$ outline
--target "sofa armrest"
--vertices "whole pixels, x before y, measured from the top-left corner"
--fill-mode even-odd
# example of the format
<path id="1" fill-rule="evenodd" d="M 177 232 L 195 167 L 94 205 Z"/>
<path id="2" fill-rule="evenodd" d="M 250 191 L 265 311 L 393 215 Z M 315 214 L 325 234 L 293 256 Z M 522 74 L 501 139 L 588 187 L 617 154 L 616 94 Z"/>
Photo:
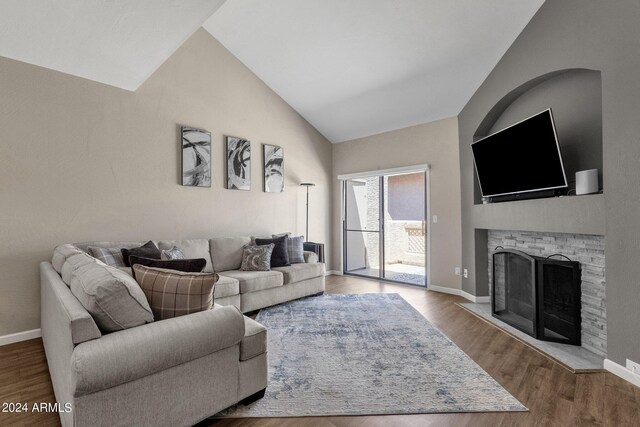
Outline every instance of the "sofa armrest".
<path id="1" fill-rule="evenodd" d="M 318 263 L 318 256 L 315 252 L 309 251 L 304 251 L 303 255 L 306 263 Z"/>
<path id="2" fill-rule="evenodd" d="M 244 319 L 242 313 L 234 306 L 224 306 L 201 312 L 156 322 L 106 335 L 99 339 L 82 343 L 75 347 L 71 360 L 71 367 L 75 397 L 106 389 L 150 375 L 238 344 L 244 336 Z"/>
<path id="3" fill-rule="evenodd" d="M 70 360 L 76 344 L 86 341 L 99 339 L 101 334 L 97 326 L 89 314 L 82 306 L 49 262 L 42 262 L 40 266 L 41 286 L 41 332 L 49 371 L 57 402 L 73 402 L 73 384 L 71 372 Z M 73 414 L 61 414 L 63 423 L 72 418 Z"/>
<path id="4" fill-rule="evenodd" d="M 70 332 L 72 344 L 76 344 L 101 337 L 101 333 L 92 317 L 71 292 L 69 288 L 61 279 L 49 262 L 44 262 L 40 264 L 41 286 L 41 327 L 44 340 L 48 340 L 55 346 L 55 341 L 60 340 L 59 334 Z"/>

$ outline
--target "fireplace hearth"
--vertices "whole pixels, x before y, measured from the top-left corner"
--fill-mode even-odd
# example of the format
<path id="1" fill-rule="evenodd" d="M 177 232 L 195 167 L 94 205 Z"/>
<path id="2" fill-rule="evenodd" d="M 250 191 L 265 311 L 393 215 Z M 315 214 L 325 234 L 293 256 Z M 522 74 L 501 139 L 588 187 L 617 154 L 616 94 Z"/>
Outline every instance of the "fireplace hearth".
<path id="1" fill-rule="evenodd" d="M 581 345 L 581 271 L 579 262 L 549 257 L 545 258 L 529 255 L 521 251 L 509 249 L 502 249 L 493 253 L 492 296 L 491 301 L 492 315 L 510 325 L 538 339 L 575 345 Z"/>

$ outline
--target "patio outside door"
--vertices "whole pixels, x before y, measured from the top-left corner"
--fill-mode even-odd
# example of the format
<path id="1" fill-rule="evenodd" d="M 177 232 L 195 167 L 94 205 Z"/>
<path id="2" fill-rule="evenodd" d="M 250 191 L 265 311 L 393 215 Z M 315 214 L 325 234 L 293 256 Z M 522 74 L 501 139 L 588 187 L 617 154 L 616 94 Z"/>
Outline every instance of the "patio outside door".
<path id="1" fill-rule="evenodd" d="M 343 273 L 423 286 L 427 285 L 427 262 L 426 183 L 427 175 L 425 171 L 411 173 L 379 175 L 344 180 L 343 261 Z"/>

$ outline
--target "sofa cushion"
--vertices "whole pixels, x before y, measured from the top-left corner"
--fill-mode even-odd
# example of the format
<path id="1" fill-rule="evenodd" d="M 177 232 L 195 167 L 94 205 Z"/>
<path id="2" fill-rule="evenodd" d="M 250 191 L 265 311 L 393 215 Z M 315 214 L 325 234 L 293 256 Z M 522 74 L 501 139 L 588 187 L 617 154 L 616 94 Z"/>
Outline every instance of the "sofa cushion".
<path id="1" fill-rule="evenodd" d="M 267 330 L 264 326 L 252 319 L 246 316 L 244 317 L 245 325 L 245 332 L 240 344 L 240 360 L 243 361 L 247 360 L 264 353 L 267 351 Z"/>
<path id="2" fill-rule="evenodd" d="M 256 238 L 255 241 L 256 245 L 265 245 L 274 244 L 273 251 L 271 257 L 271 267 L 278 267 L 290 265 L 287 247 L 288 243 L 289 237 L 285 236 L 282 236 L 277 238 L 265 239 Z"/>
<path id="3" fill-rule="evenodd" d="M 282 272 L 284 284 L 289 284 L 321 276 L 324 274 L 324 264 L 318 263 L 304 263 L 300 264 L 294 264 L 284 267 L 277 267 L 272 270 Z"/>
<path id="4" fill-rule="evenodd" d="M 135 277 L 143 291 L 157 321 L 208 310 L 213 307 L 213 290 L 218 277 L 217 273 L 190 273 L 144 266 L 136 263 L 132 268 Z"/>
<path id="5" fill-rule="evenodd" d="M 115 267 L 119 270 L 127 274 L 128 275 L 133 277 L 132 267 Z"/>
<path id="6" fill-rule="evenodd" d="M 147 258 L 132 255 L 129 257 L 131 265 L 140 264 L 149 267 L 153 267 L 186 272 L 202 272 L 202 271 L 206 264 L 206 260 L 204 258 L 190 259 L 163 260 Z"/>
<path id="7" fill-rule="evenodd" d="M 96 260 L 95 262 L 82 264 L 71 273 L 70 282 L 70 288 L 72 293 L 92 316 L 101 330 L 109 332 L 116 331 L 142 325 L 154 321 L 153 315 L 143 291 L 132 277 L 121 271 Z"/>
<path id="8" fill-rule="evenodd" d="M 161 251 L 153 241 L 149 241 L 143 245 L 139 247 L 133 248 L 122 248 L 121 250 L 124 263 L 126 267 L 131 267 L 130 258 L 132 256 L 143 257 L 141 258 L 158 259 L 158 261 L 161 257 Z"/>
<path id="9" fill-rule="evenodd" d="M 236 279 L 222 275 L 220 275 L 214 289 L 214 297 L 215 299 L 227 297 L 240 294 L 239 285 L 239 281 Z"/>
<path id="10" fill-rule="evenodd" d="M 214 238 L 209 241 L 211 254 L 211 257 L 215 271 L 219 272 L 239 269 L 242 262 L 243 247 L 251 242 L 251 237 L 228 237 L 226 238 Z"/>
<path id="11" fill-rule="evenodd" d="M 263 290 L 278 287 L 283 285 L 283 276 L 281 272 L 275 271 L 247 271 L 234 270 L 230 271 L 221 272 L 222 275 L 236 279 L 239 281 L 239 286 L 241 294 Z"/>
<path id="12" fill-rule="evenodd" d="M 158 241 L 157 244 L 160 250 L 166 250 L 171 249 L 175 246 L 178 247 L 183 254 L 185 258 L 203 258 L 208 262 L 202 272 L 215 272 L 211 261 L 211 257 L 209 243 L 207 239 L 188 239 L 186 240 L 168 240 Z"/>
<path id="13" fill-rule="evenodd" d="M 81 252 L 80 253 L 69 257 L 63 265 L 60 274 L 63 281 L 68 286 L 70 285 L 72 273 L 79 267 L 83 265 L 93 263 L 102 263 L 88 254 Z"/>
<path id="14" fill-rule="evenodd" d="M 52 340 L 47 342 L 47 346 L 55 349 L 52 351 L 60 351 L 60 346 L 67 347 L 67 339 L 60 339 L 60 334 L 66 334 L 71 333 L 71 340 L 74 345 L 103 336 L 93 318 L 71 292 L 67 285 L 61 281 L 58 274 L 50 264 L 43 262 L 40 266 L 40 272 L 43 283 L 41 290 L 41 298 L 43 305 L 41 327 L 46 340 Z M 53 317 L 63 314 L 64 321 L 69 330 L 58 330 L 57 324 Z M 49 309 L 52 304 L 63 310 L 54 312 Z"/>
<path id="15" fill-rule="evenodd" d="M 56 272 L 60 273 L 62 272 L 62 268 L 67 259 L 74 255 L 83 253 L 83 251 L 71 244 L 64 244 L 56 247 L 54 250 L 51 262 Z"/>

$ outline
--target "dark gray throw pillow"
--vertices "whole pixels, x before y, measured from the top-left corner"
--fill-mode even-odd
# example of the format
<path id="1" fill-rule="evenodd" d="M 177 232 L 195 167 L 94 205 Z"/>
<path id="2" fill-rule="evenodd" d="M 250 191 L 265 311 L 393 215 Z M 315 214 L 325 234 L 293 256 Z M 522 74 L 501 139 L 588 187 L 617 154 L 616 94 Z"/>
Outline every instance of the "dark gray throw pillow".
<path id="1" fill-rule="evenodd" d="M 185 272 L 202 272 L 202 271 L 206 265 L 206 261 L 204 258 L 188 259 L 164 260 L 153 259 L 131 255 L 129 259 L 132 266 L 138 264 L 148 267 L 159 268 L 171 270 L 175 270 Z M 135 270 L 133 270 L 134 276 L 135 278 Z"/>
<path id="2" fill-rule="evenodd" d="M 157 246 L 153 241 L 149 241 L 140 247 L 127 249 L 128 248 L 124 248 L 120 251 L 122 251 L 123 260 L 126 267 L 132 267 L 129 259 L 132 255 L 140 257 L 161 260 L 161 252 Z"/>
<path id="3" fill-rule="evenodd" d="M 303 246 L 304 240 L 304 236 L 291 237 L 290 233 L 284 233 L 277 235 L 272 235 L 273 239 L 274 238 L 285 236 L 289 237 L 287 244 L 287 250 L 290 264 L 305 263 L 304 254 L 304 250 Z"/>
<path id="4" fill-rule="evenodd" d="M 289 266 L 290 264 L 287 247 L 288 243 L 288 236 L 284 236 L 276 238 L 269 239 L 265 239 L 255 238 L 255 244 L 261 246 L 265 245 L 274 244 L 275 245 L 273 251 L 271 255 L 271 268 L 278 267 Z"/>

